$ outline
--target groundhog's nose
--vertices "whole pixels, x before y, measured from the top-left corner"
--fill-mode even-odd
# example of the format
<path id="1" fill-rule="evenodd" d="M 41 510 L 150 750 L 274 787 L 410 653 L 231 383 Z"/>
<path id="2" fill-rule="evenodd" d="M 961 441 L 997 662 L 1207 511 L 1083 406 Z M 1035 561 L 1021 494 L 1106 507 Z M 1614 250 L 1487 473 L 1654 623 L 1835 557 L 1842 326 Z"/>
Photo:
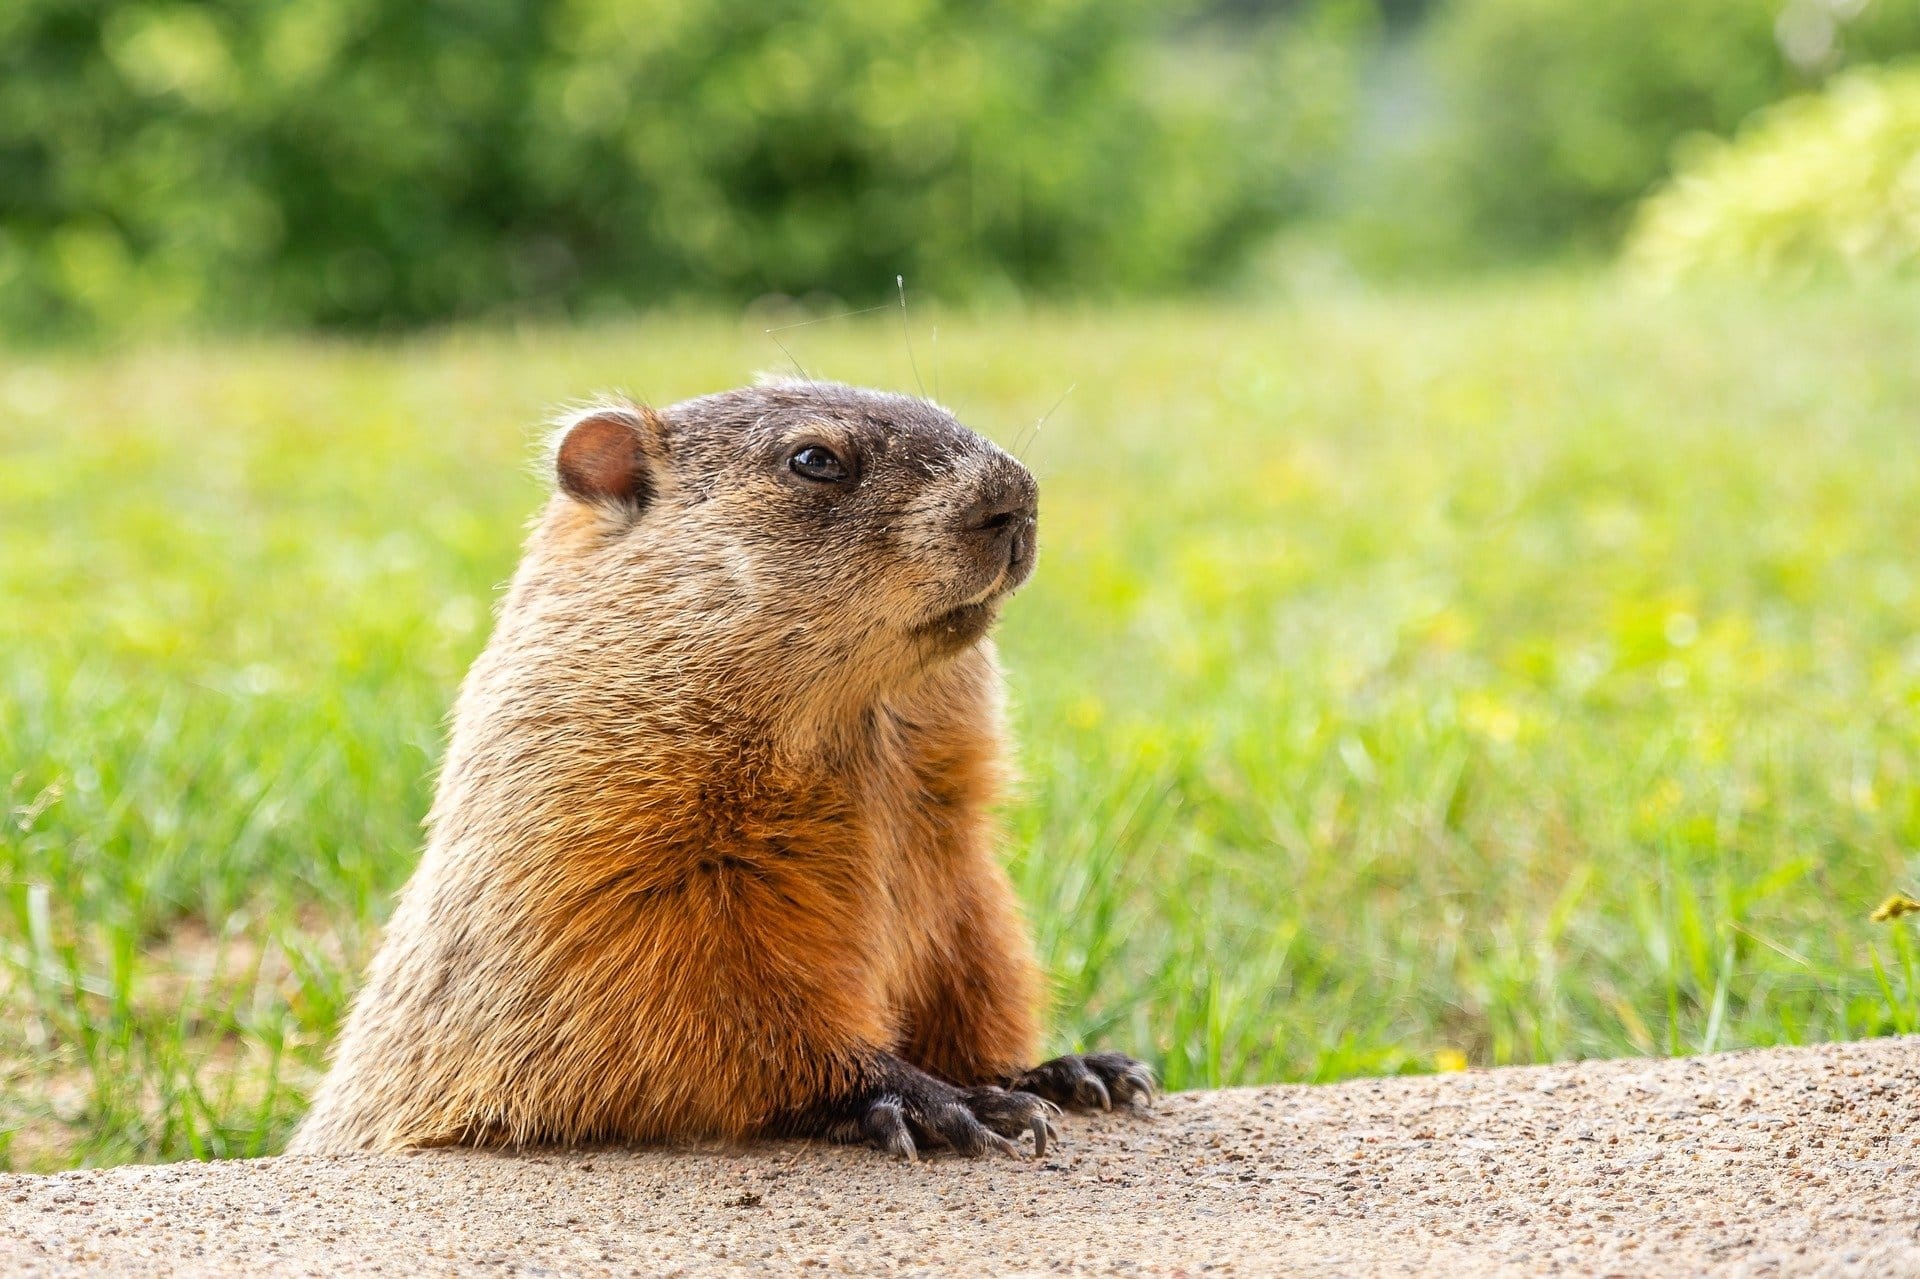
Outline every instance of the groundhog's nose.
<path id="1" fill-rule="evenodd" d="M 1037 488 L 1030 474 L 1016 465 L 990 472 L 974 502 L 964 511 L 962 528 L 980 541 L 974 544 L 994 573 L 1000 590 L 1011 590 L 1023 583 L 1032 570 L 1036 552 Z"/>
<path id="2" fill-rule="evenodd" d="M 971 532 L 983 532 L 1002 538 L 1013 539 L 1026 537 L 1037 519 L 1037 487 L 1029 474 L 1021 469 L 995 472 L 985 483 L 980 494 L 963 514 L 963 527 Z"/>

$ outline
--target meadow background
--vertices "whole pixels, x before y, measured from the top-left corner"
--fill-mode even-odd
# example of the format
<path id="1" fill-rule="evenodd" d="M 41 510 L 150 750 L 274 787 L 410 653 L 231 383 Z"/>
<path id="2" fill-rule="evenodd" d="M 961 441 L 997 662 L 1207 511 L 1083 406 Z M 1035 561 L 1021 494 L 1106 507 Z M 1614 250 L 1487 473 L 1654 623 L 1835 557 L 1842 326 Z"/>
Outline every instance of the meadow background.
<path id="1" fill-rule="evenodd" d="M 413 864 L 448 705 L 542 493 L 532 441 L 555 403 L 607 388 L 662 402 L 784 369 L 933 394 L 1027 459 L 1043 480 L 1042 562 L 1000 631 L 1025 779 L 1006 811 L 1009 856 L 1055 986 L 1054 1045 L 1124 1047 L 1182 1087 L 1719 1048 L 1920 1031 L 1912 920 L 1868 918 L 1887 895 L 1920 891 L 1920 453 L 1912 447 L 1920 374 L 1920 7 L 1879 0 L 1458 0 L 1365 2 L 733 5 L 722 0 L 301 0 L 300 4 L 21 0 L 0 13 L 0 999 L 0 1166 L 271 1153 L 292 1129 L 396 889 Z"/>

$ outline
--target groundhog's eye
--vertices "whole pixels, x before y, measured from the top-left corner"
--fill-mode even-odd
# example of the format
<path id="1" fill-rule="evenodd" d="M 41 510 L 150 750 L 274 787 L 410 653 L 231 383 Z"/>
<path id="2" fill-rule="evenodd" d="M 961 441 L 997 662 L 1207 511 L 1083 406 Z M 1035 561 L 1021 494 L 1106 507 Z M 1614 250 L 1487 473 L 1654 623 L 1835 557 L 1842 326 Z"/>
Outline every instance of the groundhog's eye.
<path id="1" fill-rule="evenodd" d="M 849 468 L 832 450 L 820 445 L 808 445 L 795 452 L 789 460 L 789 467 L 796 474 L 807 479 L 823 483 L 842 482 L 850 476 Z"/>

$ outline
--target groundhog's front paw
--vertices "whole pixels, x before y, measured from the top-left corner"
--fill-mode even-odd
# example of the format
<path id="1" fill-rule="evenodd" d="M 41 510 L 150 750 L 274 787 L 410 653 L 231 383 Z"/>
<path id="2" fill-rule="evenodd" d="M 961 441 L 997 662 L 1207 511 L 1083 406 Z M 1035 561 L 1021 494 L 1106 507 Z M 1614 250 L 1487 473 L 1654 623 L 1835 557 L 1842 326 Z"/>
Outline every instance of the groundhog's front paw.
<path id="1" fill-rule="evenodd" d="M 1023 1152 L 1014 1139 L 1029 1133 L 1033 1136 L 1036 1156 L 1044 1154 L 1053 1131 L 1049 1117 L 1058 1110 L 1039 1096 L 986 1087 L 960 1090 L 927 1078 L 906 1089 L 878 1097 L 869 1104 L 860 1126 L 870 1144 L 911 1162 L 921 1148 L 945 1146 L 964 1156 L 977 1156 L 993 1151 L 1016 1156 Z"/>
<path id="2" fill-rule="evenodd" d="M 1036 1155 L 1044 1153 L 1053 1134 L 1051 1118 L 1059 1108 L 1039 1096 L 992 1087 L 958 1088 L 891 1054 L 877 1052 L 862 1066 L 860 1079 L 849 1090 L 796 1111 L 770 1125 L 771 1132 L 792 1136 L 819 1136 L 842 1142 L 864 1142 L 911 1162 L 922 1148 L 947 1147 L 962 1155 L 975 1156 L 991 1152 L 1020 1155 L 1019 1137 L 1032 1135 Z"/>
<path id="3" fill-rule="evenodd" d="M 1015 1091 L 1033 1094 L 1074 1110 L 1106 1110 L 1114 1103 L 1150 1105 L 1156 1089 L 1152 1072 L 1143 1064 L 1123 1054 L 1110 1052 L 1085 1055 L 1065 1055 L 1038 1066 L 1015 1078 L 1009 1086 Z"/>
<path id="4" fill-rule="evenodd" d="M 1057 1140 L 1058 1134 L 1051 1119 L 1061 1112 L 1058 1106 L 1034 1093 L 1012 1091 L 994 1086 L 983 1086 L 962 1090 L 965 1104 L 982 1124 L 1003 1138 L 1014 1139 L 1027 1134 L 1033 1136 L 1035 1158 L 1045 1154 L 1050 1140 Z"/>

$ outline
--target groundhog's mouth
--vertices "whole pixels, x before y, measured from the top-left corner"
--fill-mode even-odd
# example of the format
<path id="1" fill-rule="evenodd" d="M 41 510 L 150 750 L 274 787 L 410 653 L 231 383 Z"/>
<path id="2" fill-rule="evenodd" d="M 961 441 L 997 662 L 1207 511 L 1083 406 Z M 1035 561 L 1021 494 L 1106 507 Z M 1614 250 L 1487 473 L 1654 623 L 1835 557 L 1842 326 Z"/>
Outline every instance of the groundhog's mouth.
<path id="1" fill-rule="evenodd" d="M 1002 588 L 1008 581 L 1010 574 L 1010 565 L 1003 565 L 993 578 L 987 585 L 961 604 L 959 609 L 966 609 L 990 603 L 1001 592 Z"/>
<path id="2" fill-rule="evenodd" d="M 971 643 L 985 635 L 997 617 L 1000 603 L 1024 582 L 1032 564 L 1032 556 L 1016 541 L 1011 553 L 987 582 L 960 603 L 936 615 L 916 628 L 919 633 L 956 647 Z"/>
<path id="3" fill-rule="evenodd" d="M 916 628 L 918 633 L 946 644 L 963 645 L 979 638 L 990 628 L 997 615 L 997 599 L 990 598 L 964 604 L 940 614 Z"/>
<path id="4" fill-rule="evenodd" d="M 989 582 L 958 605 L 937 615 L 923 626 L 923 630 L 940 634 L 971 629 L 982 632 L 993 620 L 999 599 L 1011 578 L 1010 565 L 1002 565 Z"/>

